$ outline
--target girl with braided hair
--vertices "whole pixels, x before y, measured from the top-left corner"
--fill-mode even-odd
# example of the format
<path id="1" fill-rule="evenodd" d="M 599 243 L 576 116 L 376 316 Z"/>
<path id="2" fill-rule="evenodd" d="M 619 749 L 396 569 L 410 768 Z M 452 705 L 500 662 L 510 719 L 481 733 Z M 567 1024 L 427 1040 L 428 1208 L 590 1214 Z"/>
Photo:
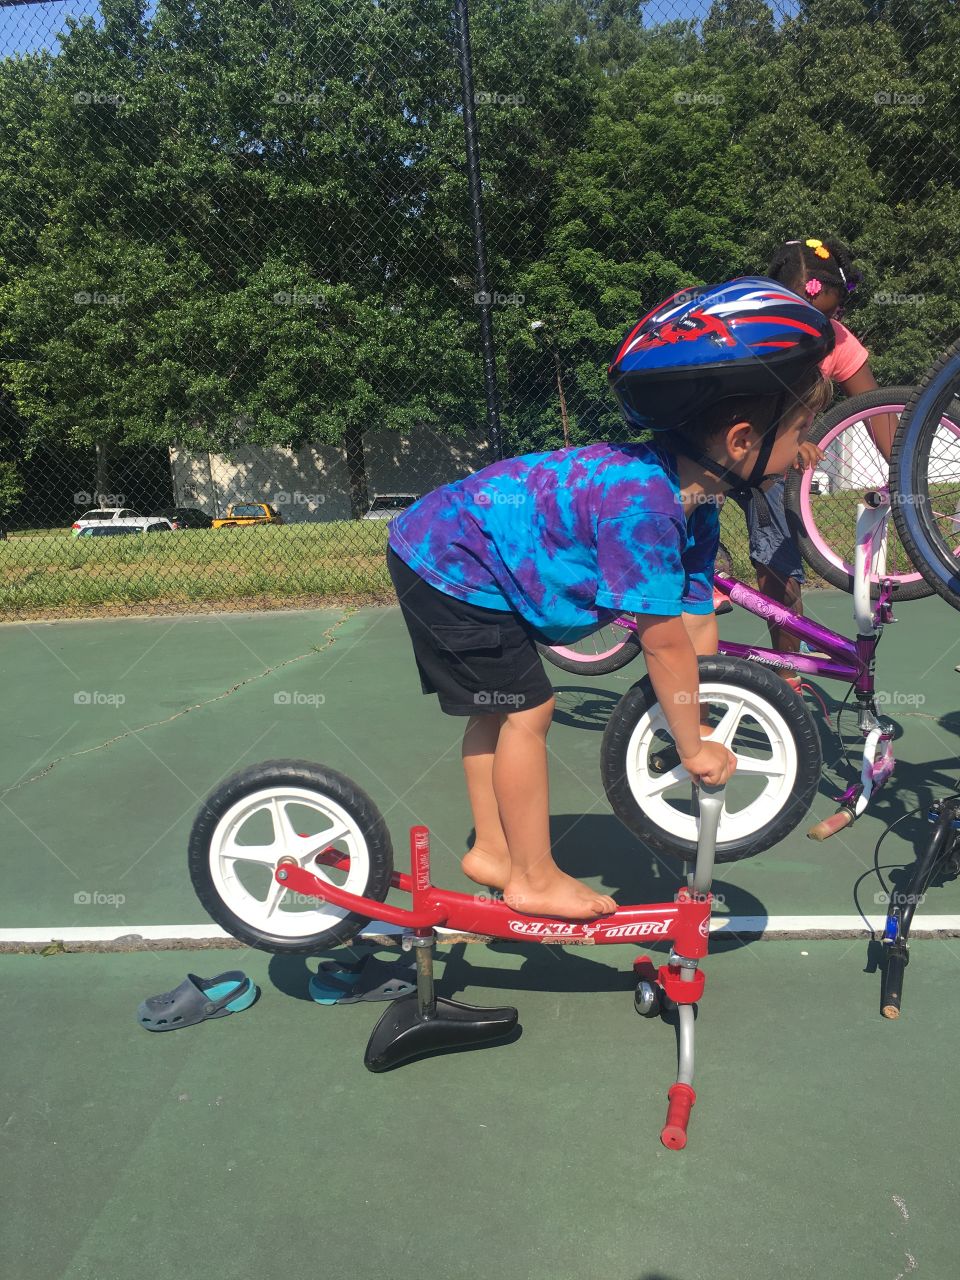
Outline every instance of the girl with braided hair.
<path id="1" fill-rule="evenodd" d="M 849 248 L 839 240 L 811 238 L 784 242 L 774 254 L 766 274 L 806 300 L 829 319 L 835 335 L 835 347 L 820 364 L 821 374 L 835 383 L 848 396 L 855 396 L 878 387 L 869 365 L 869 351 L 840 320 L 847 300 L 862 279 Z M 801 585 L 805 579 L 800 551 L 787 523 L 784 507 L 784 477 L 765 492 L 771 519 L 762 524 L 754 499 L 749 493 L 741 503 L 746 515 L 750 541 L 750 555 L 761 592 L 801 615 L 803 611 Z M 885 460 L 889 459 L 896 419 L 887 414 L 871 418 L 869 426 L 875 442 Z M 800 641 L 771 623 L 769 627 L 772 647 L 784 652 L 799 652 Z M 802 443 L 793 466 L 800 470 L 814 467 L 825 455 L 812 443 Z M 799 686 L 799 679 L 792 673 L 787 676 L 790 683 Z"/>

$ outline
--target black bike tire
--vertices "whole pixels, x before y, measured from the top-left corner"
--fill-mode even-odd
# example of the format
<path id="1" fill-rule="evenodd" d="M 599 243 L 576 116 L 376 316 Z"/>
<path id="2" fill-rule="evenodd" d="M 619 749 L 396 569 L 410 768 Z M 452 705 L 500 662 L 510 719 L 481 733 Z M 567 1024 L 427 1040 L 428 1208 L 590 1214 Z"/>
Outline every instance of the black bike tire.
<path id="1" fill-rule="evenodd" d="M 932 515 L 925 469 L 925 446 L 929 448 L 930 439 L 960 385 L 960 339 L 942 354 L 929 370 L 909 401 L 894 441 L 890 470 L 894 520 L 907 553 L 932 589 L 954 608 L 960 610 L 960 562 L 942 546 L 936 523 Z"/>

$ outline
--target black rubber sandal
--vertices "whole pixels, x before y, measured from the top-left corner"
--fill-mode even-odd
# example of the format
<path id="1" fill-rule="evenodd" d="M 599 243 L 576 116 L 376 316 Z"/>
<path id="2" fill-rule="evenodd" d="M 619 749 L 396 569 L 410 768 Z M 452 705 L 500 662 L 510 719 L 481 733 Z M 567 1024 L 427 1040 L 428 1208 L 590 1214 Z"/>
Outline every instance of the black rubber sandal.
<path id="1" fill-rule="evenodd" d="M 259 993 L 255 983 L 240 971 L 229 971 L 207 980 L 191 973 L 175 990 L 146 998 L 140 1005 L 137 1015 L 140 1026 L 149 1031 L 160 1032 L 183 1028 L 241 1011 L 252 1005 Z"/>

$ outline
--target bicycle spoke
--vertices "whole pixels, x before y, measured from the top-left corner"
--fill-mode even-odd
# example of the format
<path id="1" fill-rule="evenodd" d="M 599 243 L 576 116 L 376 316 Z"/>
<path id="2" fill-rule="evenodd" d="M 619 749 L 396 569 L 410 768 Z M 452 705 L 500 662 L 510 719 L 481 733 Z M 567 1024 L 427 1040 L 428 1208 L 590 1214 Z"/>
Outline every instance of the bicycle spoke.
<path id="1" fill-rule="evenodd" d="M 744 701 L 738 701 L 728 705 L 727 709 L 723 714 L 719 723 L 711 732 L 711 741 L 717 742 L 730 749 L 730 744 L 736 733 L 740 719 L 744 712 Z"/>

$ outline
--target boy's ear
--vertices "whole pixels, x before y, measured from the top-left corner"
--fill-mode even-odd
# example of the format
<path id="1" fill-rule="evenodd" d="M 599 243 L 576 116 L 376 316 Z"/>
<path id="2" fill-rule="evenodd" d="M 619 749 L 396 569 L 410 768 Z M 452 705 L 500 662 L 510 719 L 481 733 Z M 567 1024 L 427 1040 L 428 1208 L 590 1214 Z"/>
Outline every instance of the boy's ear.
<path id="1" fill-rule="evenodd" d="M 726 430 L 724 441 L 728 455 L 734 459 L 741 459 L 749 452 L 756 442 L 757 437 L 750 423 L 745 420 L 734 424 Z"/>

